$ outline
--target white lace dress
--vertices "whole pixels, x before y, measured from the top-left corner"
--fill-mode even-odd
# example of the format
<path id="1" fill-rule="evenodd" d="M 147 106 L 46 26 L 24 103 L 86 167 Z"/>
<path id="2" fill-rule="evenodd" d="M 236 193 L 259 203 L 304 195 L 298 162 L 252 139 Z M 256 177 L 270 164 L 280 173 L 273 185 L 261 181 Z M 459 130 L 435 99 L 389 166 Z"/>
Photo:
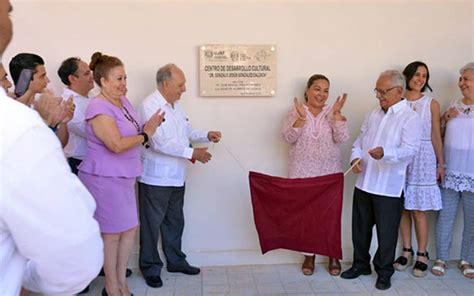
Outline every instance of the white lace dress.
<path id="1" fill-rule="evenodd" d="M 446 128 L 444 144 L 444 149 L 445 159 L 447 167 L 443 187 L 460 192 L 465 191 L 474 192 L 474 105 L 464 105 L 460 99 L 450 106 L 455 107 L 459 112 L 458 116 L 448 121 Z"/>
<path id="2" fill-rule="evenodd" d="M 407 101 L 412 108 L 420 117 L 423 125 L 422 130 L 420 150 L 408 167 L 407 172 L 407 181 L 405 191 L 405 209 L 410 210 L 418 210 L 422 211 L 433 210 L 440 210 L 442 207 L 442 203 L 440 191 L 437 181 L 436 176 L 437 161 L 431 139 L 432 122 L 431 107 L 432 97 L 424 96 L 416 101 Z"/>

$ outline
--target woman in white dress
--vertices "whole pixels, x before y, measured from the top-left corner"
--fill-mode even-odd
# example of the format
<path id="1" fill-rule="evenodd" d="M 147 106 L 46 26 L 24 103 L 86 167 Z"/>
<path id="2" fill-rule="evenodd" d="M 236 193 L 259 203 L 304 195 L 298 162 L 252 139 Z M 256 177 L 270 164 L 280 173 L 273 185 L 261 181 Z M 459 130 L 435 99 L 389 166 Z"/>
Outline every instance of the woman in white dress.
<path id="1" fill-rule="evenodd" d="M 403 72 L 406 79 L 406 91 L 404 96 L 408 103 L 420 117 L 423 125 L 422 130 L 420 150 L 408 167 L 406 187 L 404 191 L 405 202 L 400 225 L 400 229 L 403 246 L 403 253 L 394 263 L 394 268 L 400 271 L 404 270 L 410 265 L 414 255 L 411 238 L 412 221 L 414 223 L 418 249 L 417 253 L 416 262 L 413 268 L 413 275 L 420 277 L 425 276 L 428 268 L 429 255 L 426 249 L 428 238 L 428 231 L 427 210 L 440 210 L 442 206 L 440 190 L 438 184 L 444 177 L 444 170 L 445 164 L 443 156 L 440 126 L 440 106 L 436 100 L 424 94 L 425 89 L 432 90 L 429 84 L 429 71 L 427 65 L 422 62 L 416 61 L 406 66 Z"/>
<path id="2" fill-rule="evenodd" d="M 462 203 L 463 213 L 463 228 L 459 268 L 466 278 L 474 279 L 474 152 L 474 63 L 469 63 L 460 70 L 459 87 L 464 97 L 454 102 L 442 117 L 442 124 L 446 122 L 446 128 L 444 140 L 444 146 L 446 162 L 446 176 L 441 188 L 443 208 L 439 213 L 436 226 L 437 254 L 437 259 L 432 269 L 432 273 L 438 276 L 445 275 L 446 261 L 450 258 L 449 253 L 453 236 L 453 227 L 458 211 L 459 203 Z"/>

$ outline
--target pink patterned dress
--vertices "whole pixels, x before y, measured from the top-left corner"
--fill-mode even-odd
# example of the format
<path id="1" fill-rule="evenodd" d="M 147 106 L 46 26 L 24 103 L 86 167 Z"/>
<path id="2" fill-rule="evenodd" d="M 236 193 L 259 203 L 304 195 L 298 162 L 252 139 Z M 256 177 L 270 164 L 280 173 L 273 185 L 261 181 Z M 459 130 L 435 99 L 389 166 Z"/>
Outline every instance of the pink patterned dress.
<path id="1" fill-rule="evenodd" d="M 292 107 L 285 119 L 282 131 L 282 136 L 291 146 L 289 154 L 289 178 L 303 178 L 314 177 L 342 172 L 340 144 L 348 140 L 349 136 L 347 121 L 335 121 L 332 117 L 331 108 L 327 106 L 315 117 L 306 107 L 306 122 L 304 126 L 299 128 L 292 127 L 297 117 L 297 111 Z"/>

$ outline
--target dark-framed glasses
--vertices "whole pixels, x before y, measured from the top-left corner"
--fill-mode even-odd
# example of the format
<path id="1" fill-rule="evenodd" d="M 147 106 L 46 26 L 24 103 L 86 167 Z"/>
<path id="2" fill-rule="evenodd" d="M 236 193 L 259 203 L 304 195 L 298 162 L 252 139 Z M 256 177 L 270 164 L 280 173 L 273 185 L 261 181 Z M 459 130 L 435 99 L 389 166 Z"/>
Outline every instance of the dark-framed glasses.
<path id="1" fill-rule="evenodd" d="M 398 87 L 401 87 L 399 86 L 396 86 L 383 90 L 375 88 L 373 89 L 375 90 L 373 90 L 376 95 L 379 94 L 382 96 L 384 96 L 390 91 Z"/>

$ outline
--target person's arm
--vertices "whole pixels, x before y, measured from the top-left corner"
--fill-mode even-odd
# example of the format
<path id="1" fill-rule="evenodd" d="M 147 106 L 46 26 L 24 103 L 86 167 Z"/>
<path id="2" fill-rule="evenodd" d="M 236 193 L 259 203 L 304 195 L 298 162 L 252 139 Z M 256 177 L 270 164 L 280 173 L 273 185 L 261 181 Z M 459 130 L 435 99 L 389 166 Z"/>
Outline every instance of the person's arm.
<path id="1" fill-rule="evenodd" d="M 350 137 L 347 122 L 346 120 L 330 120 L 330 125 L 332 132 L 333 141 L 338 144 L 347 141 Z"/>
<path id="2" fill-rule="evenodd" d="M 55 133 L 56 133 L 56 135 L 60 141 L 62 147 L 64 148 L 67 144 L 69 139 L 69 135 L 68 128 L 66 123 L 61 123 L 57 129 Z"/>
<path id="3" fill-rule="evenodd" d="M 151 149 L 157 152 L 176 157 L 191 159 L 193 155 L 193 148 L 183 145 L 177 141 L 173 134 L 174 132 L 173 128 L 167 125 L 172 124 L 168 121 L 164 121 L 164 122 L 161 126 L 157 128 L 155 132 L 151 135 L 149 140 L 150 148 Z M 140 116 L 143 121 L 149 120 L 153 114 L 157 112 L 156 108 L 144 102 L 140 109 Z M 166 114 L 165 117 L 166 120 Z"/>
<path id="4" fill-rule="evenodd" d="M 27 105 L 29 108 L 32 105 L 35 97 L 35 93 L 31 90 L 27 90 L 22 96 L 18 97 L 15 96 L 15 99 L 21 103 Z"/>
<path id="5" fill-rule="evenodd" d="M 100 114 L 88 120 L 92 127 L 94 133 L 97 138 L 103 142 L 108 149 L 115 153 L 120 153 L 143 143 L 145 139 L 143 135 L 138 135 L 129 136 L 125 137 L 121 135 L 118 129 L 114 118 L 108 115 Z"/>
<path id="6" fill-rule="evenodd" d="M 68 122 L 67 125 L 69 133 L 72 133 L 76 135 L 85 139 L 87 138 L 86 130 L 86 126 L 84 118 L 79 118 L 79 116 L 74 116 L 71 121 Z"/>
<path id="7" fill-rule="evenodd" d="M 333 135 L 333 139 L 335 143 L 342 143 L 348 140 L 350 136 L 349 134 L 346 117 L 342 115 L 342 109 L 345 103 L 347 98 L 347 94 L 345 92 L 343 95 L 338 97 L 332 108 L 329 122 L 332 130 Z"/>
<path id="8" fill-rule="evenodd" d="M 443 145 L 441 136 L 440 117 L 440 107 L 438 102 L 433 99 L 430 106 L 431 112 L 431 124 L 432 122 L 431 136 L 433 148 L 436 156 L 437 164 L 437 179 L 443 182 L 444 178 L 445 168 L 445 163 L 443 153 Z"/>
<path id="9" fill-rule="evenodd" d="M 11 190 L 11 194 L 2 197 L 2 218 L 7 226 L 20 254 L 27 259 L 23 280 L 23 288 L 34 292 L 46 294 L 73 295 L 85 288 L 97 275 L 103 263 L 103 246 L 97 222 L 93 218 L 95 203 L 92 197 L 76 176 L 71 173 L 58 141 L 45 125 L 40 123 L 24 134 L 11 147 L 4 147 L 3 153 L 8 153 L 9 157 L 3 161 L 5 173 L 2 178 Z M 34 144 L 34 150 L 30 149 Z"/>
<path id="10" fill-rule="evenodd" d="M 447 110 L 446 110 L 440 118 L 441 131 L 441 135 L 443 139 L 444 138 L 445 130 L 447 124 L 449 120 L 458 116 L 459 115 L 459 111 L 454 107 L 451 107 Z"/>
<path id="11" fill-rule="evenodd" d="M 284 120 L 283 125 L 281 132 L 282 137 L 287 143 L 292 144 L 296 143 L 296 142 L 301 135 L 303 131 L 302 127 L 306 124 L 307 118 L 306 111 L 302 112 L 304 116 L 300 115 L 295 106 L 300 102 L 296 102 L 297 98 L 294 99 L 295 108 L 290 110 L 287 114 Z M 302 106 L 303 110 L 306 110 L 303 108 Z"/>

